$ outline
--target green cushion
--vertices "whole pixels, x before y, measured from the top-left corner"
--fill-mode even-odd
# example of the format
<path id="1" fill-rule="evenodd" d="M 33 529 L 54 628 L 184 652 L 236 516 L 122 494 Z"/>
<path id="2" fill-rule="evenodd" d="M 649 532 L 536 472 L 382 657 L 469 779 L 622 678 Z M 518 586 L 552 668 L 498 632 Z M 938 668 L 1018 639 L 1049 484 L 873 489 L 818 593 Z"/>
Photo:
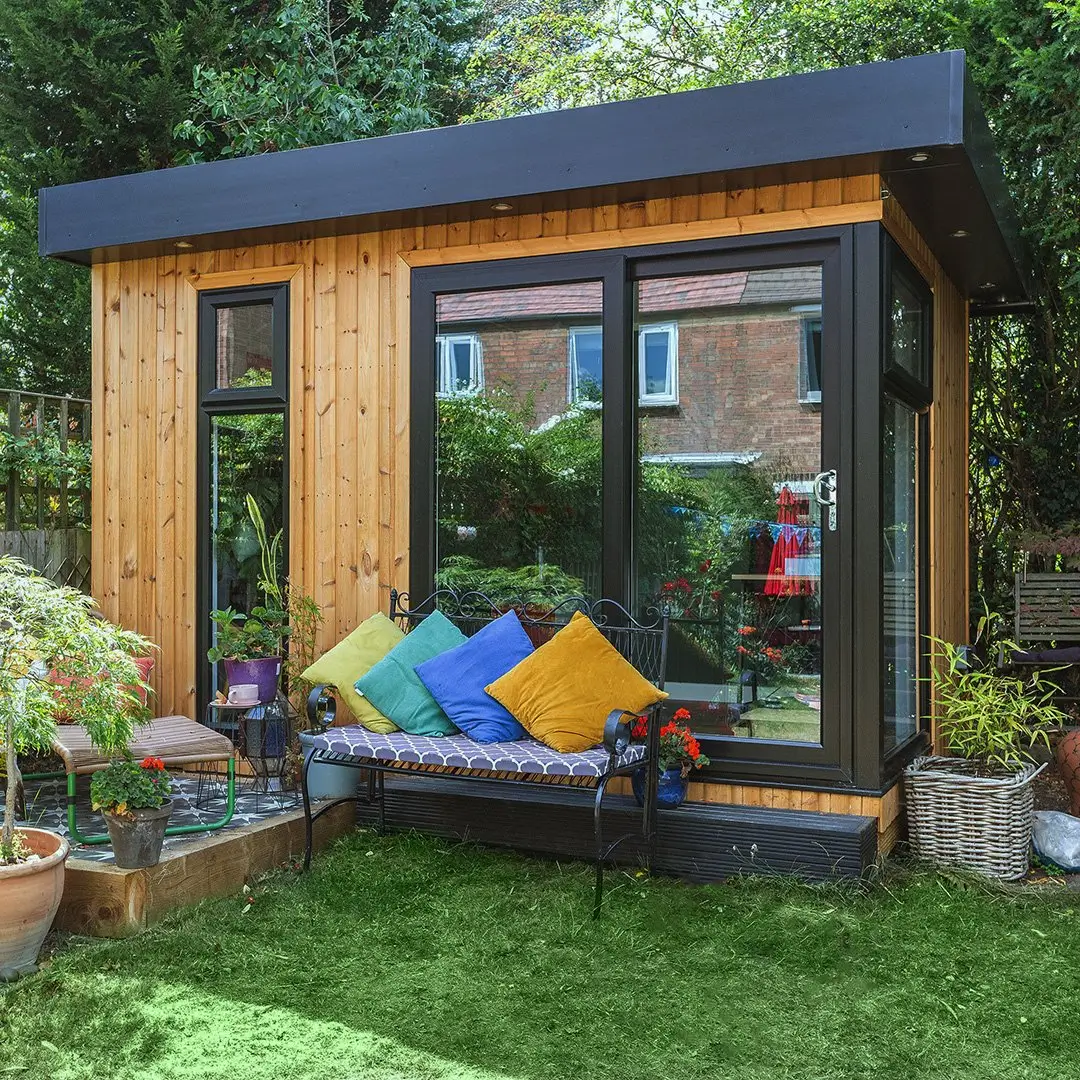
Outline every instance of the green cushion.
<path id="1" fill-rule="evenodd" d="M 386 734 L 396 731 L 397 727 L 368 700 L 356 692 L 354 685 L 356 680 L 384 658 L 405 636 L 400 628 L 385 615 L 380 612 L 371 616 L 342 641 L 307 668 L 302 674 L 301 678 L 313 684 L 326 683 L 335 687 L 341 699 L 361 725 L 375 732 Z"/>
<path id="2" fill-rule="evenodd" d="M 459 730 L 447 717 L 414 670 L 416 666 L 462 644 L 467 640 L 464 634 L 440 612 L 434 611 L 421 622 L 381 660 L 356 682 L 355 687 L 374 707 L 402 730 L 416 735 L 437 736 L 456 734 Z"/>

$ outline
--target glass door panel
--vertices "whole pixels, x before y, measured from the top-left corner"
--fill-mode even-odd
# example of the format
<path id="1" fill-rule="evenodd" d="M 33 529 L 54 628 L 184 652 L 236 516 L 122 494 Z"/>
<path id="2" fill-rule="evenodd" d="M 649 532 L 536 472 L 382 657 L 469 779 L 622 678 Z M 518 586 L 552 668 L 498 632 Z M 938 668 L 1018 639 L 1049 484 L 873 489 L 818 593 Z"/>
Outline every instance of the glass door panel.
<path id="1" fill-rule="evenodd" d="M 822 509 L 815 497 L 815 478 L 827 467 L 822 452 L 823 415 L 831 406 L 823 394 L 822 268 L 814 265 L 650 278 L 636 282 L 635 298 L 639 468 L 635 509 L 636 601 L 639 612 L 665 604 L 673 617 L 666 682 L 673 705 L 689 708 L 694 729 L 700 734 L 800 744 L 822 743 L 823 606 Z"/>
<path id="2" fill-rule="evenodd" d="M 210 552 L 209 611 L 230 608 L 246 614 L 265 601 L 258 584 L 261 572 L 259 543 L 246 507 L 247 494 L 253 496 L 261 512 L 270 538 L 284 527 L 285 514 L 285 414 L 279 413 L 223 414 L 209 418 L 209 457 L 210 479 L 208 507 Z M 224 688 L 224 673 L 221 665 L 212 665 L 211 691 Z M 215 630 L 210 627 L 210 644 L 214 644 Z"/>
<path id="3" fill-rule="evenodd" d="M 435 584 L 460 591 L 479 590 L 498 602 L 528 596 L 551 602 L 570 595 L 601 596 L 602 458 L 602 282 L 585 282 L 440 294 L 436 296 L 435 372 L 436 546 Z"/>

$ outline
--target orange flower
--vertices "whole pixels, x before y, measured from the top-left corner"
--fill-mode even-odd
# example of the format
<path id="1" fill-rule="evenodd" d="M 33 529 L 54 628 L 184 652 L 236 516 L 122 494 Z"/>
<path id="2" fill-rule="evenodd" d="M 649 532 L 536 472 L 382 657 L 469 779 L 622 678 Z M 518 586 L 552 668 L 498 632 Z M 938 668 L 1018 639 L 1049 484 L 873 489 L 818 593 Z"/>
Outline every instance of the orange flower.
<path id="1" fill-rule="evenodd" d="M 756 628 L 752 626 L 747 625 L 739 628 L 739 634 L 743 636 L 748 636 L 756 633 Z"/>
<path id="2" fill-rule="evenodd" d="M 165 765 L 163 760 L 157 757 L 148 756 L 140 763 L 140 767 L 144 769 L 165 770 Z"/>
<path id="3" fill-rule="evenodd" d="M 679 708 L 674 714 L 674 721 L 687 721 L 691 719 L 691 713 L 685 708 Z"/>

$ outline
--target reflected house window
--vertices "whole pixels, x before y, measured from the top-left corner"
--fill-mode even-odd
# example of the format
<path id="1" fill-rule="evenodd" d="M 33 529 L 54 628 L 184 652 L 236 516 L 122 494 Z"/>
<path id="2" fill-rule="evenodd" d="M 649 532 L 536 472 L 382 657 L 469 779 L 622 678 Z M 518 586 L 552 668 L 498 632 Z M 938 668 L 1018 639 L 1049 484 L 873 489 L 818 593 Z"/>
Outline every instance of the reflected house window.
<path id="1" fill-rule="evenodd" d="M 440 396 L 475 393 L 484 387 L 482 348 L 480 338 L 475 334 L 447 334 L 436 336 L 436 343 L 438 366 L 438 392 Z"/>
<path id="2" fill-rule="evenodd" d="M 643 405 L 678 405 L 678 331 L 676 323 L 641 326 L 638 331 L 639 402 Z"/>
<path id="3" fill-rule="evenodd" d="M 795 308 L 802 313 L 801 351 L 800 358 L 798 399 L 801 404 L 817 404 L 821 403 L 822 322 L 820 309 L 807 311 Z"/>
<path id="4" fill-rule="evenodd" d="M 600 327 L 572 327 L 568 333 L 569 365 L 569 399 L 572 403 L 591 404 L 600 402 L 602 395 L 602 331 Z"/>

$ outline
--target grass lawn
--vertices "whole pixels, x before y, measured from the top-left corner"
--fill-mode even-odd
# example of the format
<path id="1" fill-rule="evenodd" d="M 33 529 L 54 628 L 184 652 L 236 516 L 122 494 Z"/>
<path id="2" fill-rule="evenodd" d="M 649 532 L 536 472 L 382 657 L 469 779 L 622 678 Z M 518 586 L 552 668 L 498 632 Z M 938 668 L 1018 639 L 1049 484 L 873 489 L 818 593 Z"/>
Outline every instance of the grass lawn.
<path id="1" fill-rule="evenodd" d="M 138 1080 L 221 1078 L 233 1080 L 570 1080 L 718 1080 L 722 1078 L 1070 1078 L 1080 1076 L 1080 895 L 1065 892 L 1019 900 L 976 886 L 923 874 L 875 885 L 867 893 L 760 880 L 704 888 L 626 876 L 610 894 L 603 921 L 591 922 L 589 870 L 408 836 L 356 835 L 338 843 L 307 877 L 281 874 L 259 886 L 248 913 L 240 897 L 203 904 L 126 943 L 69 939 L 43 972 L 0 992 L 0 1077 Z"/>

